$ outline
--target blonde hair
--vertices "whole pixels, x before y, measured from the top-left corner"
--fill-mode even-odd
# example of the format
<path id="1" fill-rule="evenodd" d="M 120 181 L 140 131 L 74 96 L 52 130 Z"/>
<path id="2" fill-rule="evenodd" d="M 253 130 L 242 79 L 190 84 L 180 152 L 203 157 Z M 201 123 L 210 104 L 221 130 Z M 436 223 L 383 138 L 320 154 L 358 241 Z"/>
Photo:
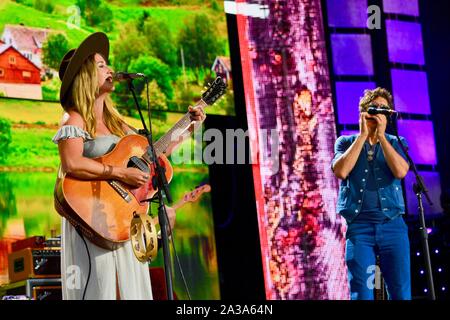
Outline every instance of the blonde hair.
<path id="1" fill-rule="evenodd" d="M 94 102 L 99 93 L 96 62 L 92 54 L 81 66 L 80 70 L 75 77 L 71 86 L 68 92 L 67 102 L 63 105 L 64 111 L 75 111 L 79 113 L 85 122 L 87 132 L 95 139 L 96 133 L 96 120 L 94 110 Z M 112 134 L 122 137 L 126 134 L 122 126 L 125 123 L 122 117 L 114 107 L 110 95 L 108 94 L 105 99 L 103 113 L 105 124 Z"/>
<path id="2" fill-rule="evenodd" d="M 363 97 L 360 98 L 359 105 L 359 111 L 362 112 L 367 111 L 369 106 L 376 98 L 381 97 L 385 99 L 388 103 L 388 107 L 391 109 L 394 109 L 393 102 L 393 98 L 390 92 L 384 88 L 378 87 L 377 88 L 372 90 L 366 89 L 364 93 Z"/>

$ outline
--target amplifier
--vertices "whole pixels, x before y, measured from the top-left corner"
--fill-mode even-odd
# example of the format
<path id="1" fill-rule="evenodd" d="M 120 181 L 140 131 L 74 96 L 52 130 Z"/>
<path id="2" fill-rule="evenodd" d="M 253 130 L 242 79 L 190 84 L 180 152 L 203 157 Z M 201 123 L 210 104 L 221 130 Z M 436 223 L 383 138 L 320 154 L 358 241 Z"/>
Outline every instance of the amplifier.
<path id="1" fill-rule="evenodd" d="M 29 299 L 38 300 L 62 300 L 61 278 L 56 278 L 48 279 L 42 278 L 44 279 L 29 279 L 10 284 L 0 287 L 0 296 L 4 296 L 3 299 L 16 299 L 21 298 L 25 296 Z"/>
<path id="2" fill-rule="evenodd" d="M 11 244 L 12 253 L 26 248 L 44 248 L 45 246 L 45 237 L 43 236 L 35 236 L 17 241 Z"/>
<path id="3" fill-rule="evenodd" d="M 28 248 L 10 253 L 8 259 L 8 265 L 9 279 L 11 283 L 31 278 L 59 278 L 61 273 L 60 268 L 61 268 L 60 257 L 60 248 Z"/>
<path id="4" fill-rule="evenodd" d="M 45 247 L 56 247 L 60 248 L 61 246 L 61 239 L 57 237 L 55 238 L 47 238 L 44 243 L 45 245 Z"/>
<path id="5" fill-rule="evenodd" d="M 29 238 L 28 238 L 16 241 L 17 242 L 12 243 L 11 248 L 12 248 L 12 252 L 14 252 L 27 248 L 35 248 L 56 247 L 60 247 L 61 245 L 61 239 L 58 237 L 54 237 L 46 239 L 44 236 L 34 236 Z"/>

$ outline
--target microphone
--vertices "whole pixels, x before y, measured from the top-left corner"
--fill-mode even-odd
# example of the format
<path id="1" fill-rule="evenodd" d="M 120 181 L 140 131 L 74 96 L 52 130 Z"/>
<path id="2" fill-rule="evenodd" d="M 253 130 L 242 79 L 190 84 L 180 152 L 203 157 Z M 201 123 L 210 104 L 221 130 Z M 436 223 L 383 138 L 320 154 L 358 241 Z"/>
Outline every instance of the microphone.
<path id="1" fill-rule="evenodd" d="M 123 81 L 131 79 L 143 78 L 147 78 L 146 77 L 144 74 L 140 73 L 134 73 L 120 72 L 116 72 L 115 74 L 114 72 L 113 79 L 116 81 Z"/>
<path id="2" fill-rule="evenodd" d="M 368 108 L 368 114 L 373 115 L 379 114 L 383 114 L 387 116 L 391 116 L 392 114 L 397 113 L 397 111 L 390 109 L 383 108 L 379 108 L 372 106 Z"/>

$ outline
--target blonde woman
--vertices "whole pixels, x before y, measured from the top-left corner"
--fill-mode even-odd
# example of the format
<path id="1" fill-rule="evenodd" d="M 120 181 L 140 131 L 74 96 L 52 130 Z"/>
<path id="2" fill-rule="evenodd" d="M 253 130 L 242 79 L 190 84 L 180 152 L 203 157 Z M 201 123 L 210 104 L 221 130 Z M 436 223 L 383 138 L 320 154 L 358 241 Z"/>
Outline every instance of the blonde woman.
<path id="1" fill-rule="evenodd" d="M 65 174 L 81 179 L 116 179 L 133 186 L 141 186 L 149 180 L 148 174 L 134 168 L 129 168 L 106 166 L 91 159 L 102 156 L 112 150 L 121 137 L 134 133 L 114 108 L 109 94 L 114 90 L 112 69 L 107 65 L 109 53 L 109 42 L 105 33 L 94 33 L 84 40 L 78 48 L 70 50 L 63 58 L 58 72 L 62 83 L 60 93 L 60 101 L 65 113 L 62 125 L 52 140 L 58 145 L 61 162 L 59 177 Z M 61 267 L 63 300 L 75 300 L 84 299 L 132 299 L 145 300 L 152 299 L 152 293 L 148 265 L 138 261 L 134 255 L 129 241 L 115 250 L 110 251 L 97 246 L 86 239 L 82 239 L 75 229 L 66 219 L 62 218 L 62 246 Z M 202 121 L 206 118 L 202 109 L 189 107 L 192 121 Z M 175 220 L 175 210 L 168 208 L 169 221 L 173 228 Z M 88 282 L 89 260 L 91 264 L 91 273 Z M 173 150 L 174 145 L 168 149 Z"/>

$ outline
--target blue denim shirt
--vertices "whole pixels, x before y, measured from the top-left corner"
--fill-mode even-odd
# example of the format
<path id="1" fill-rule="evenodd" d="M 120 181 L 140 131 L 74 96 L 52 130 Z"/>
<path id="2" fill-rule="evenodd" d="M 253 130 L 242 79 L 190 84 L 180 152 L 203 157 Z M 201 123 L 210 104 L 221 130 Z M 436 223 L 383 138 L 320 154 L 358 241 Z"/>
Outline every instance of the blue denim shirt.
<path id="1" fill-rule="evenodd" d="M 366 153 L 362 151 L 353 169 L 349 174 L 348 177 L 340 182 L 337 206 L 337 212 L 345 218 L 349 225 L 361 211 L 362 205 L 362 201 L 366 187 L 366 183 L 369 171 L 369 165 Z M 395 178 L 392 173 L 384 157 L 384 153 L 380 150 L 373 159 L 374 163 L 374 174 L 378 190 L 378 195 L 382 211 L 388 218 L 392 219 L 401 214 L 405 214 L 405 205 L 401 183 L 401 180 Z M 349 136 L 342 136 L 338 138 L 335 144 L 335 154 L 332 162 L 332 166 L 346 151 L 356 139 L 358 135 L 353 135 Z M 386 134 L 386 138 L 396 151 L 407 161 L 406 157 L 395 136 Z M 408 147 L 406 140 L 402 137 L 399 137 L 407 149 Z"/>

